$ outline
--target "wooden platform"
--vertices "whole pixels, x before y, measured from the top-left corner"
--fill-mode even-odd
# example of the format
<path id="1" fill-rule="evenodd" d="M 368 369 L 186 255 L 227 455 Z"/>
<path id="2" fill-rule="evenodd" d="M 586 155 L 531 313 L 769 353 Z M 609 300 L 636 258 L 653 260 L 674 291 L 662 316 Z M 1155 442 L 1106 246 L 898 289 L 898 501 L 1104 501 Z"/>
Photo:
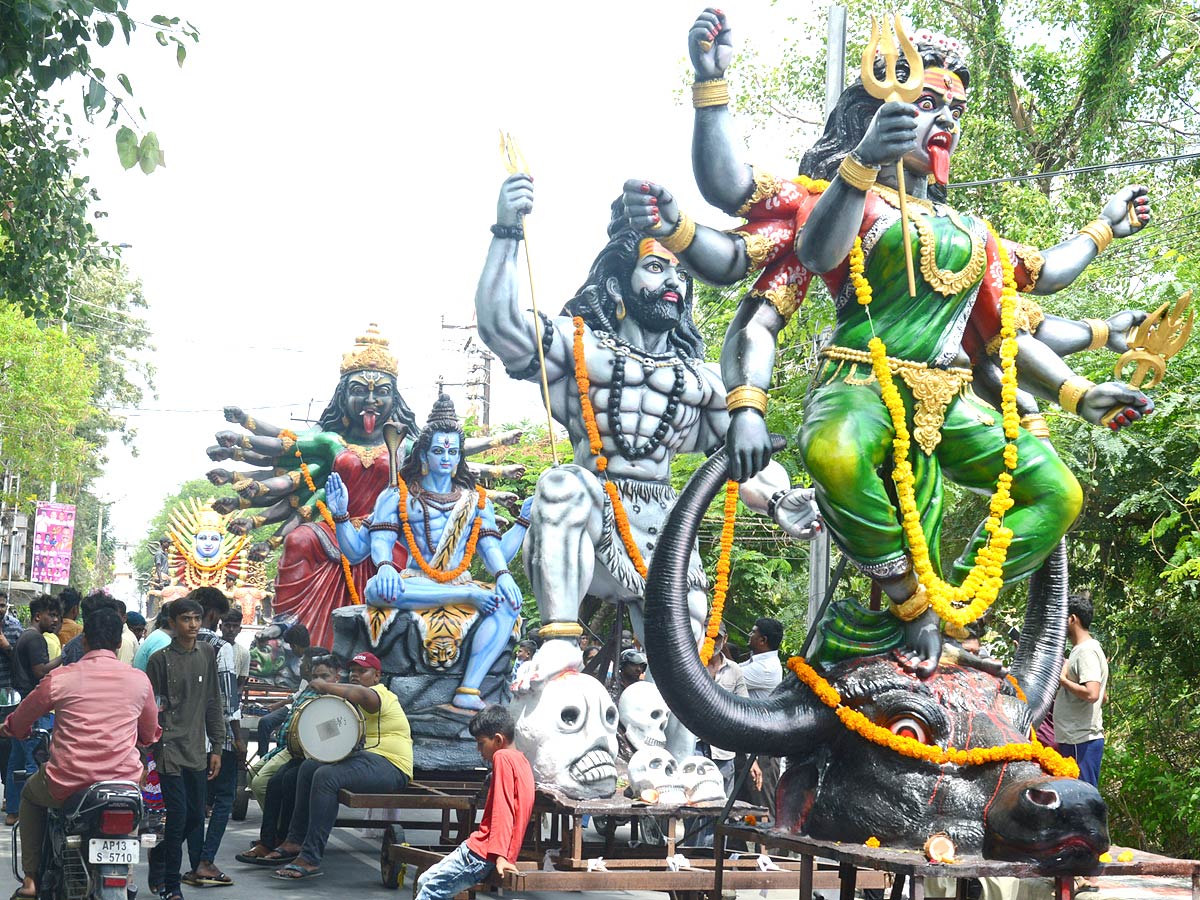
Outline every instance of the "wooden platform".
<path id="1" fill-rule="evenodd" d="M 846 900 L 853 896 L 859 870 L 887 871 L 899 876 L 893 886 L 892 900 L 898 900 L 904 877 L 910 880 L 910 900 L 923 900 L 925 877 L 954 877 L 959 879 L 958 899 L 965 900 L 966 879 L 992 877 L 1027 878 L 1054 878 L 1056 899 L 1071 900 L 1074 874 L 1102 877 L 1106 875 L 1153 875 L 1190 876 L 1192 883 L 1192 900 L 1200 900 L 1200 861 L 1169 858 L 1133 849 L 1133 861 L 1126 863 L 1114 861 L 1126 848 L 1112 847 L 1114 863 L 1097 863 L 1094 869 L 1083 872 L 1066 874 L 1048 871 L 1036 864 L 991 860 L 976 856 L 963 856 L 953 865 L 929 863 L 921 852 L 815 840 L 793 834 L 746 826 L 719 825 L 715 832 L 717 868 L 715 891 L 720 892 L 724 876 L 721 853 L 730 839 L 798 853 L 802 867 L 799 900 L 811 900 L 813 886 L 813 862 L 816 857 L 837 861 L 841 875 L 841 899 Z"/>

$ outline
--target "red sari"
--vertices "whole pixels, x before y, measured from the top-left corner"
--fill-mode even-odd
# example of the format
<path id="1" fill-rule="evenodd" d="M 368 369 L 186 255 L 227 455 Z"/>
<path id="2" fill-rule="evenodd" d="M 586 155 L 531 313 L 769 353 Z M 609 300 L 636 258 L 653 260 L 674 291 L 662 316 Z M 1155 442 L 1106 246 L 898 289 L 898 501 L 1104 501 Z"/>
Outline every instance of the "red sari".
<path id="1" fill-rule="evenodd" d="M 332 648 L 332 610 L 352 604 L 342 567 L 335 534 L 323 521 L 300 525 L 286 537 L 276 579 L 274 611 L 280 614 L 293 614 L 308 628 L 313 646 Z M 371 514 L 378 496 L 388 487 L 389 471 L 386 446 L 380 445 L 372 456 L 364 462 L 355 448 L 343 450 L 335 459 L 333 469 L 342 478 L 349 495 L 349 514 L 356 523 Z M 350 567 L 357 593 L 360 598 L 367 582 L 377 571 L 370 557 Z M 402 571 L 407 564 L 408 556 L 402 541 L 398 541 L 392 553 L 397 569 Z"/>

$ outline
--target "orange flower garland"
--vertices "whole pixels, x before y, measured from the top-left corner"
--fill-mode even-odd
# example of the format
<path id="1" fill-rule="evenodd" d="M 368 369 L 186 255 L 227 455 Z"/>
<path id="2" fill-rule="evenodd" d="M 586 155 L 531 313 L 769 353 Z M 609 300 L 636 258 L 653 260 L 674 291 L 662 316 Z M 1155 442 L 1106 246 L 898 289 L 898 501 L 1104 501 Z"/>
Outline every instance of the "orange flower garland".
<path id="1" fill-rule="evenodd" d="M 712 605 L 706 630 L 706 636 L 699 657 L 706 666 L 711 658 L 715 648 L 715 642 L 721 622 L 728 589 L 731 566 L 730 558 L 733 541 L 739 486 L 737 482 L 730 480 L 726 486 L 723 526 L 720 541 L 720 552 L 716 569 L 717 574 Z"/>
<path id="2" fill-rule="evenodd" d="M 482 519 L 479 515 L 475 516 L 462 561 L 452 570 L 445 571 L 432 567 L 424 558 L 417 544 L 411 527 L 407 508 L 408 490 L 404 479 L 397 475 L 397 486 L 399 493 L 399 507 L 401 520 L 405 536 L 411 551 L 411 557 L 417 562 L 423 573 L 436 582 L 444 584 L 454 580 L 468 569 L 473 559 L 481 527 Z M 477 510 L 484 510 L 487 498 L 486 489 L 476 486 L 478 497 Z"/>
<path id="3" fill-rule="evenodd" d="M 596 469 L 602 474 L 607 472 L 608 460 L 602 453 L 602 445 L 593 407 L 590 398 L 590 380 L 587 372 L 583 343 L 585 324 L 582 317 L 573 317 L 574 331 L 574 353 L 575 375 L 583 418 L 589 441 L 589 449 L 596 458 Z M 636 570 L 643 579 L 647 577 L 648 568 L 635 541 L 616 485 L 605 477 L 604 488 L 611 502 L 617 527 L 624 546 Z"/>
<path id="4" fill-rule="evenodd" d="M 817 697 L 821 702 L 833 709 L 844 726 L 870 742 L 890 749 L 906 757 L 925 760 L 936 765 L 981 765 L 1000 762 L 1027 761 L 1036 762 L 1048 775 L 1078 778 L 1079 770 L 1075 760 L 1063 757 L 1052 749 L 1044 746 L 1034 738 L 1027 744 L 1014 743 L 964 750 L 928 745 L 911 738 L 895 734 L 889 729 L 876 724 L 863 714 L 842 704 L 840 694 L 801 657 L 793 657 L 788 660 L 788 667 Z"/>
<path id="5" fill-rule="evenodd" d="M 295 442 L 295 448 L 294 455 L 299 461 L 300 470 L 308 489 L 315 495 L 317 489 L 308 467 L 303 459 L 296 433 L 284 428 L 279 434 L 280 439 L 289 439 Z M 341 564 L 344 578 L 351 600 L 352 604 L 360 604 L 361 600 L 354 582 L 350 563 L 344 554 L 340 554 Z M 318 511 L 325 523 L 336 535 L 336 525 L 328 508 L 323 501 L 317 499 L 316 506 Z"/>

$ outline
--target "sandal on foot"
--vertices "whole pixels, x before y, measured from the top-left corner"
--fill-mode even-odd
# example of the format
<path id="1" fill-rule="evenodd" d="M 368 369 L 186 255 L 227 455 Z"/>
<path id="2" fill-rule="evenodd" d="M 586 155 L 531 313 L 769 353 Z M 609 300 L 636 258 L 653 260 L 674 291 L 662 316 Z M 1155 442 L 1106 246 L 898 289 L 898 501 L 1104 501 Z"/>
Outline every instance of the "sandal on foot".
<path id="1" fill-rule="evenodd" d="M 256 855 L 250 852 L 236 854 L 235 859 L 240 862 L 257 866 L 278 866 L 283 860 L 280 858 L 269 858 L 265 855 Z"/>
<path id="2" fill-rule="evenodd" d="M 193 883 L 201 887 L 209 887 L 232 886 L 234 882 L 232 878 L 223 872 L 219 871 L 213 875 L 203 875 L 195 874 Z"/>
<path id="3" fill-rule="evenodd" d="M 291 881 L 298 881 L 321 876 L 325 873 L 320 869 L 310 870 L 293 863 L 284 866 L 280 869 L 272 873 L 272 877 L 280 880 Z"/>

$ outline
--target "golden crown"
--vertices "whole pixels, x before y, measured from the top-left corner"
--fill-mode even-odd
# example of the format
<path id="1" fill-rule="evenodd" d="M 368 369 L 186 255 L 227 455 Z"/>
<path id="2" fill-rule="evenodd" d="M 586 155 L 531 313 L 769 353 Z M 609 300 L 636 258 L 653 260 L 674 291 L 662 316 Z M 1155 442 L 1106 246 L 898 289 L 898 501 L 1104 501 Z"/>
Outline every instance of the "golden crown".
<path id="1" fill-rule="evenodd" d="M 344 354 L 339 372 L 343 375 L 353 371 L 368 370 L 385 372 L 394 376 L 398 375 L 398 359 L 389 350 L 390 342 L 379 334 L 376 323 L 369 323 L 365 335 L 361 335 L 356 339 L 354 351 Z"/>

